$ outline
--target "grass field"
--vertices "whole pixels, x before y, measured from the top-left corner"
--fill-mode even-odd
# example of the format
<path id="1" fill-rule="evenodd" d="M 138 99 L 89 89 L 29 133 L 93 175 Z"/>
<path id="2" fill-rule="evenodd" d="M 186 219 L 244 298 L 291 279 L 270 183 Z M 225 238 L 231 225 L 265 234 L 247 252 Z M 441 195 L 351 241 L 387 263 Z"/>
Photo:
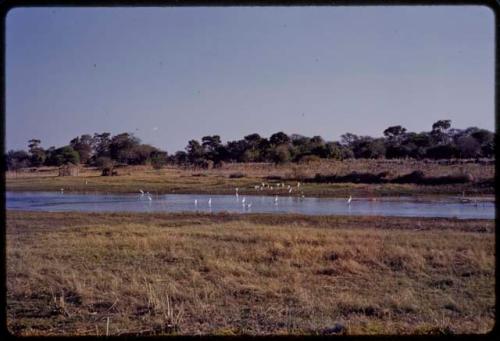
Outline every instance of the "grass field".
<path id="1" fill-rule="evenodd" d="M 16 335 L 58 335 L 259 334 L 375 334 L 484 333 L 490 331 L 495 322 L 495 233 L 493 220 L 471 220 L 364 217 L 314 217 L 287 215 L 180 214 L 82 213 L 45 213 L 6 211 L 7 281 L 7 322 L 9 330 Z"/>
<path id="2" fill-rule="evenodd" d="M 137 193 L 139 189 L 153 193 L 190 193 L 233 194 L 237 186 L 241 194 L 276 195 L 288 195 L 287 188 L 276 189 L 276 183 L 282 183 L 293 186 L 297 185 L 297 180 L 313 177 L 317 173 L 325 175 L 335 174 L 341 176 L 353 172 L 376 174 L 386 171 L 391 179 L 420 169 L 427 176 L 441 176 L 470 174 L 476 181 L 470 183 L 443 185 L 396 184 L 328 183 L 302 183 L 301 190 L 306 196 L 323 197 L 344 197 L 350 195 L 360 197 L 431 195 L 443 194 L 450 195 L 461 195 L 465 191 L 467 196 L 494 195 L 494 185 L 480 185 L 481 181 L 494 179 L 494 165 L 483 165 L 476 163 L 449 165 L 419 161 L 357 160 L 343 161 L 325 161 L 309 164 L 274 165 L 270 164 L 228 164 L 221 168 L 206 170 L 171 167 L 159 170 L 155 170 L 147 166 L 131 166 L 118 169 L 120 176 L 102 177 L 97 169 L 83 168 L 79 176 L 71 177 L 59 177 L 56 168 L 47 168 L 37 172 L 29 172 L 7 173 L 6 189 L 14 191 L 58 191 L 63 188 L 67 191 L 94 192 L 132 192 Z M 261 191 L 253 187 L 264 182 L 274 185 L 274 189 Z M 277 180 L 267 180 L 268 176 Z"/>

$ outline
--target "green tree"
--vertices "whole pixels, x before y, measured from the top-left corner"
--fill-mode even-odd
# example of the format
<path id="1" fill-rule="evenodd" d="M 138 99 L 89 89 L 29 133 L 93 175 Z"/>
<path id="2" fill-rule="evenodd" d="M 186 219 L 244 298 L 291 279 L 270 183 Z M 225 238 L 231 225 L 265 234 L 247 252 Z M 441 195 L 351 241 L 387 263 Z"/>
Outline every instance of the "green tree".
<path id="1" fill-rule="evenodd" d="M 283 144 L 287 144 L 290 142 L 290 138 L 283 132 L 279 132 L 272 135 L 271 135 L 270 139 L 270 143 L 274 145 L 274 146 L 278 146 Z"/>
<path id="2" fill-rule="evenodd" d="M 281 144 L 274 148 L 272 152 L 272 159 L 274 163 L 279 164 L 285 163 L 290 161 L 291 157 L 290 156 L 290 152 L 288 146 L 284 144 Z"/>
<path id="3" fill-rule="evenodd" d="M 194 163 L 198 162 L 202 159 L 204 158 L 205 151 L 203 147 L 198 141 L 193 139 L 189 141 L 187 146 L 186 148 L 188 159 L 190 163 Z"/>
<path id="4" fill-rule="evenodd" d="M 91 135 L 85 134 L 71 140 L 70 145 L 74 150 L 78 152 L 80 159 L 80 163 L 87 163 L 91 159 L 94 148 L 95 139 Z"/>
<path id="5" fill-rule="evenodd" d="M 164 167 L 166 165 L 167 161 L 167 156 L 168 158 L 167 152 L 163 151 L 157 150 L 152 152 L 150 157 L 151 159 L 151 164 L 154 169 L 160 169 Z"/>
<path id="6" fill-rule="evenodd" d="M 109 146 L 109 151 L 111 159 L 120 162 L 127 163 L 129 158 L 134 157 L 131 156 L 134 152 L 133 148 L 138 146 L 140 144 L 140 140 L 131 133 L 122 133 L 112 137 Z"/>
<path id="7" fill-rule="evenodd" d="M 110 151 L 109 147 L 111 142 L 111 134 L 106 132 L 100 134 L 96 133 L 94 135 L 94 156 L 95 158 L 102 157 L 109 157 L 110 155 Z"/>
<path id="8" fill-rule="evenodd" d="M 40 145 L 41 141 L 38 139 L 32 139 L 28 141 L 29 152 L 30 158 L 30 165 L 34 167 L 38 167 L 44 164 L 46 157 L 45 151 L 44 150 Z"/>
<path id="9" fill-rule="evenodd" d="M 70 164 L 78 165 L 80 161 L 78 152 L 75 151 L 72 147 L 68 145 L 69 146 L 64 146 L 56 149 L 52 149 L 47 160 L 47 165 L 54 166 L 59 166 L 72 163 Z"/>
<path id="10" fill-rule="evenodd" d="M 23 168 L 29 167 L 30 161 L 30 157 L 28 153 L 26 151 L 22 150 L 10 150 L 5 156 L 5 162 L 7 170 L 16 171 Z"/>

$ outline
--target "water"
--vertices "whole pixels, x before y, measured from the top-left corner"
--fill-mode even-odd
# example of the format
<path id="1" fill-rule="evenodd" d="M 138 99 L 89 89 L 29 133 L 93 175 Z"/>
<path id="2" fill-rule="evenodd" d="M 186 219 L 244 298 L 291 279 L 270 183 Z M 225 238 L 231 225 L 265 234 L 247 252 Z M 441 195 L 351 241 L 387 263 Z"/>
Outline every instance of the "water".
<path id="1" fill-rule="evenodd" d="M 256 213 L 294 213 L 312 215 L 356 215 L 379 216 L 426 217 L 454 217 L 462 219 L 495 219 L 495 213 L 494 202 L 462 203 L 457 200 L 442 200 L 425 201 L 406 198 L 372 200 L 355 198 L 349 206 L 345 199 L 281 197 L 275 203 L 275 197 L 265 196 L 256 196 L 212 195 L 180 194 L 152 195 L 152 200 L 148 199 L 147 195 L 133 194 L 99 194 L 44 192 L 6 192 L 6 205 L 8 209 L 56 212 L 72 211 L 91 212 L 115 212 L 119 211 L 140 212 L 219 212 Z M 241 202 L 245 196 L 245 207 Z M 211 197 L 211 205 L 207 204 Z M 251 207 L 246 206 L 251 203 Z"/>

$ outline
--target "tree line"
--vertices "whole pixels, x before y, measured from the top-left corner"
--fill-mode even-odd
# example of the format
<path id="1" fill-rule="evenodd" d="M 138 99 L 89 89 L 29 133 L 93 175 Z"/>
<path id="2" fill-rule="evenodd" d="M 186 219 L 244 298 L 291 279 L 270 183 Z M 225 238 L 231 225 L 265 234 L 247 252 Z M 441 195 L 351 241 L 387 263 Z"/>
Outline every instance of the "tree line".
<path id="1" fill-rule="evenodd" d="M 304 162 L 321 159 L 377 158 L 398 159 L 406 158 L 417 159 L 490 158 L 494 157 L 495 143 L 495 133 L 475 127 L 464 129 L 451 128 L 451 120 L 439 120 L 433 124 L 430 131 L 417 133 L 408 131 L 400 125 L 392 126 L 384 130 L 383 137 L 360 136 L 350 133 L 342 134 L 340 141 L 326 141 L 320 136 L 307 137 L 299 134 L 288 135 L 283 132 L 278 132 L 265 139 L 256 133 L 247 135 L 243 139 L 222 143 L 220 135 L 205 136 L 199 141 L 195 139 L 189 141 L 184 151 L 178 151 L 170 155 L 165 151 L 147 144 L 142 144 L 140 139 L 130 133 L 122 133 L 113 136 L 109 133 L 84 134 L 71 140 L 69 144 L 59 148 L 53 147 L 47 149 L 41 148 L 41 140 L 35 139 L 28 141 L 28 150 L 10 150 L 5 156 L 7 169 L 14 170 L 27 167 L 52 166 L 59 166 L 67 164 L 83 164 L 100 167 L 109 167 L 116 164 L 139 165 L 150 164 L 159 169 L 166 164 L 203 167 L 218 166 L 225 162 L 271 162 L 275 163 Z"/>

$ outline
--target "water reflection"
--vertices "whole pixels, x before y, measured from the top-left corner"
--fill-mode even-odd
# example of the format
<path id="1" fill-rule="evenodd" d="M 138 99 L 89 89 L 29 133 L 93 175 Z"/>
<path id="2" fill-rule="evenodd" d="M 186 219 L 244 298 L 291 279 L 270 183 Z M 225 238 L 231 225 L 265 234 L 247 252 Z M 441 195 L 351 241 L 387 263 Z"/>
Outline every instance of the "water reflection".
<path id="1" fill-rule="evenodd" d="M 7 209 L 15 209 L 56 212 L 61 211 L 107 212 L 120 211 L 143 212 L 172 212 L 195 211 L 212 213 L 224 211 L 242 213 L 295 213 L 313 215 L 370 215 L 420 217 L 452 217 L 474 219 L 495 219 L 494 202 L 466 203 L 447 200 L 419 201 L 409 198 L 400 198 L 396 200 L 373 200 L 354 198 L 349 205 L 345 199 L 321 198 L 301 198 L 293 196 L 281 196 L 277 198 L 270 196 L 201 195 L 185 194 L 152 195 L 150 200 L 146 195 L 126 194 L 80 194 L 55 192 L 7 192 Z"/>

